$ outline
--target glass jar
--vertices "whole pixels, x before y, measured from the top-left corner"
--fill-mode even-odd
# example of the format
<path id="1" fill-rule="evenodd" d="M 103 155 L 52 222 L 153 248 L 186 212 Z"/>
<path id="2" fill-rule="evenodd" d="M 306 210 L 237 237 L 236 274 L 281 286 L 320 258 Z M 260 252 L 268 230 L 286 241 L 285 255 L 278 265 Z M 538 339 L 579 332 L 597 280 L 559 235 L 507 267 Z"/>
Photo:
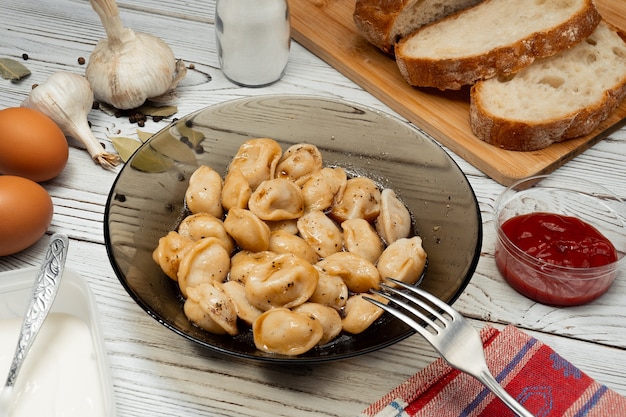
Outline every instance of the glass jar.
<path id="1" fill-rule="evenodd" d="M 281 78 L 286 68 L 289 56 L 291 39 L 289 10 L 287 0 L 217 0 L 215 16 L 216 36 L 219 63 L 225 76 L 234 83 L 244 86 L 255 87 L 265 86 L 274 82 Z"/>

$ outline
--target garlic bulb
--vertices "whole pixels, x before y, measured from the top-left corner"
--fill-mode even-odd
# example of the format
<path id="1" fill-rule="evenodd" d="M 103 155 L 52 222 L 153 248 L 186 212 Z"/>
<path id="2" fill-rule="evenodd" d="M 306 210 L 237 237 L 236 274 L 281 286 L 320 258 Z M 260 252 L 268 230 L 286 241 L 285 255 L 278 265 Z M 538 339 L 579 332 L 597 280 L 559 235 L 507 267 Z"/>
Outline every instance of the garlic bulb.
<path id="1" fill-rule="evenodd" d="M 22 102 L 21 106 L 37 110 L 51 118 L 60 128 L 66 136 L 70 136 L 82 142 L 95 162 L 105 168 L 111 169 L 121 162 L 118 155 L 107 153 L 93 134 L 88 124 L 87 115 L 92 107 L 94 99 L 93 93 L 87 80 L 81 75 L 60 71 L 53 74 L 42 84 L 31 90 L 29 96 Z"/>
<path id="2" fill-rule="evenodd" d="M 170 47 L 161 39 L 149 34 L 136 32 L 123 26 L 119 14 L 119 10 L 115 0 L 90 0 L 92 8 L 97 12 L 108 37 L 100 40 L 91 54 L 86 70 L 86 76 L 93 89 L 95 98 L 119 109 L 131 109 L 141 106 L 146 100 L 159 101 L 167 100 L 178 84 L 186 75 L 186 68 L 183 62 L 176 60 Z"/>

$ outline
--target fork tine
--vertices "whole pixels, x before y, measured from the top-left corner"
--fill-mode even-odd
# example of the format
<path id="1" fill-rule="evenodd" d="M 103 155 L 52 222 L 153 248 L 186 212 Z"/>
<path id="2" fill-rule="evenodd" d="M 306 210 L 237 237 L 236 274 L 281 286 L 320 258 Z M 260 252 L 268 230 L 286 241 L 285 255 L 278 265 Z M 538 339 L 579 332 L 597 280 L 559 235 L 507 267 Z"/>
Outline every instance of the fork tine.
<path id="1" fill-rule="evenodd" d="M 432 340 L 431 339 L 433 335 L 421 325 L 411 317 L 400 310 L 387 305 L 380 301 L 370 297 L 364 296 L 363 298 L 370 302 L 404 322 L 419 333 L 428 340 Z M 392 298 L 388 295 L 379 291 L 371 290 L 372 292 L 377 294 L 387 299 L 398 303 L 398 301 Z M 424 318 L 428 319 L 424 315 Z M 399 303 L 406 304 L 401 302 Z"/>
<path id="2" fill-rule="evenodd" d="M 438 298 L 428 292 L 421 289 L 412 285 L 405 283 L 396 279 L 388 277 L 385 279 L 424 298 L 430 302 L 431 304 L 444 311 L 453 318 L 457 318 L 460 314 L 450 306 Z M 437 314 L 432 311 L 429 310 L 430 313 Z M 407 296 L 403 294 L 405 297 Z"/>
<path id="3" fill-rule="evenodd" d="M 376 290 L 372 290 L 372 292 L 381 296 L 389 300 L 408 311 L 422 320 L 428 325 L 433 327 L 439 332 L 439 327 L 436 323 L 423 313 L 418 310 L 413 306 L 408 303 L 389 294 L 381 291 Z M 388 288 L 389 291 L 393 291 L 395 294 L 399 292 L 393 290 Z M 389 310 L 393 307 L 387 306 Z M 398 293 L 403 296 L 405 294 Z"/>
<path id="4" fill-rule="evenodd" d="M 428 304 L 412 295 L 404 293 L 397 289 L 383 283 L 379 284 L 386 290 L 404 298 L 412 302 L 434 316 L 436 319 L 445 324 L 447 319 L 432 307 Z M 411 305 L 407 303 L 403 303 L 403 307 L 410 311 L 421 318 L 426 321 L 432 326 L 436 328 L 440 327 L 431 319 L 424 316 L 421 312 Z M 426 298 L 423 291 L 418 292 L 412 291 L 414 293 Z M 394 298 L 395 303 L 399 302 Z"/>

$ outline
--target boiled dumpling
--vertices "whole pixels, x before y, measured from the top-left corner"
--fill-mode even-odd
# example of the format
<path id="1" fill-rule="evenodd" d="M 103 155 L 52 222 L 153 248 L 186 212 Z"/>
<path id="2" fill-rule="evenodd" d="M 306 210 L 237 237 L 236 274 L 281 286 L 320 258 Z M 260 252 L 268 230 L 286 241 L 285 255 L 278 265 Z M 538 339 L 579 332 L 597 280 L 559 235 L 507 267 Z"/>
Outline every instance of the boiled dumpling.
<path id="1" fill-rule="evenodd" d="M 297 219 L 286 219 L 288 220 L 272 221 L 266 221 L 266 224 L 269 226 L 271 231 L 276 231 L 281 230 L 295 235 L 299 233 L 297 226 Z"/>
<path id="2" fill-rule="evenodd" d="M 202 212 L 211 214 L 216 217 L 221 218 L 223 214 L 223 209 L 221 203 L 222 181 L 220 174 L 211 168 L 203 165 L 196 169 L 190 178 L 188 187 L 185 194 L 185 202 L 187 207 L 191 213 L 198 213 Z"/>
<path id="3" fill-rule="evenodd" d="M 188 289 L 188 297 L 183 307 L 185 315 L 196 325 L 212 333 L 221 334 L 227 333 L 232 336 L 238 334 L 237 321 L 237 315 L 234 305 L 224 291 L 209 283 L 205 283 Z"/>
<path id="4" fill-rule="evenodd" d="M 239 169 L 232 168 L 228 172 L 224 180 L 221 197 L 221 203 L 224 209 L 227 211 L 233 208 L 239 208 L 243 209 L 247 208 L 249 199 L 252 193 L 252 190 L 247 179 Z"/>
<path id="5" fill-rule="evenodd" d="M 383 189 L 381 196 L 380 213 L 376 221 L 376 229 L 380 235 L 385 241 L 387 245 L 392 243 L 399 239 L 409 237 L 411 233 L 411 217 L 409 212 L 405 205 L 398 199 L 394 191 L 390 189 Z"/>
<path id="6" fill-rule="evenodd" d="M 356 218 L 344 221 L 341 225 L 344 237 L 344 246 L 347 251 L 358 255 L 375 264 L 384 249 L 383 243 L 373 226 L 365 219 Z"/>
<path id="7" fill-rule="evenodd" d="M 330 215 L 339 222 L 355 218 L 362 218 L 372 223 L 378 217 L 380 210 L 380 191 L 376 184 L 370 179 L 365 177 L 354 177 L 347 181 L 345 190 L 341 199 L 335 202 L 331 208 Z"/>
<path id="8" fill-rule="evenodd" d="M 273 252 L 280 253 L 291 253 L 304 259 L 312 264 L 316 263 L 318 260 L 317 254 L 306 241 L 299 236 L 290 233 L 284 230 L 277 230 L 272 232 L 271 231 L 268 249 Z"/>
<path id="9" fill-rule="evenodd" d="M 260 183 L 274 177 L 276 171 L 276 167 L 282 155 L 282 149 L 279 144 L 275 140 L 267 138 L 255 138 L 247 141 L 240 146 L 235 156 L 229 166 L 228 171 L 235 170 L 240 170 L 241 173 L 248 182 L 251 190 L 254 191 Z"/>
<path id="10" fill-rule="evenodd" d="M 315 265 L 327 274 L 334 275 L 341 277 L 350 291 L 357 293 L 366 292 L 373 288 L 378 288 L 381 278 L 376 266 L 371 262 L 355 254 L 348 252 L 337 252 L 323 259 Z"/>
<path id="11" fill-rule="evenodd" d="M 248 206 L 249 210 L 256 214 L 260 219 L 268 221 L 273 221 L 295 219 L 301 216 L 304 211 L 304 204 L 301 189 L 294 182 L 284 179 L 277 178 L 269 180 L 263 181 L 252 194 L 248 202 Z"/>
<path id="12" fill-rule="evenodd" d="M 242 284 L 245 284 L 251 272 L 258 264 L 265 263 L 273 259 L 278 255 L 275 253 L 270 251 L 252 252 L 243 250 L 236 253 L 231 259 L 231 268 L 229 274 L 229 280 L 238 282 Z"/>
<path id="13" fill-rule="evenodd" d="M 178 233 L 182 236 L 195 241 L 208 237 L 213 237 L 218 238 L 229 254 L 234 250 L 234 241 L 226 231 L 222 220 L 217 218 L 213 215 L 208 213 L 197 213 L 185 217 L 178 227 Z"/>
<path id="14" fill-rule="evenodd" d="M 193 243 L 190 239 L 182 236 L 178 233 L 174 231 L 170 231 L 167 235 L 160 238 L 157 247 L 153 252 L 152 256 L 154 261 L 158 264 L 164 273 L 169 277 L 176 281 L 178 280 L 177 275 L 180 263 L 182 259 Z"/>
<path id="15" fill-rule="evenodd" d="M 308 351 L 318 344 L 323 336 L 323 329 L 319 321 L 308 314 L 295 312 L 286 308 L 277 308 L 265 312 L 254 321 L 253 326 L 253 337 L 255 345 L 258 349 L 266 352 L 293 356 L 302 354 Z"/>
<path id="16" fill-rule="evenodd" d="M 291 308 L 303 303 L 308 300 L 315 290 L 318 280 L 318 271 L 308 262 L 292 254 L 280 254 L 266 262 L 257 264 L 250 272 L 245 284 L 246 296 L 249 302 L 257 308 L 264 311 L 279 307 Z"/>
<path id="17" fill-rule="evenodd" d="M 301 236 L 316 252 L 322 258 L 326 257 L 343 249 L 343 234 L 339 227 L 324 213 L 320 211 L 311 211 L 299 218 L 297 222 L 297 226 Z"/>
<path id="18" fill-rule="evenodd" d="M 224 226 L 226 231 L 235 241 L 242 250 L 248 250 L 254 252 L 260 252 L 268 249 L 269 243 L 270 230 L 268 226 L 252 212 L 246 209 L 232 208 L 228 213 L 224 222 Z"/>
<path id="19" fill-rule="evenodd" d="M 331 207 L 335 200 L 341 200 L 347 181 L 347 176 L 344 169 L 338 167 L 334 168 L 326 167 L 315 173 L 306 181 L 302 187 L 302 192 L 304 201 L 305 211 L 312 211 L 317 210 L 324 211 Z"/>
<path id="20" fill-rule="evenodd" d="M 348 289 L 342 278 L 338 276 L 328 274 L 316 266 L 319 274 L 318 283 L 314 292 L 309 299 L 310 302 L 316 303 L 332 307 L 338 310 L 345 306 L 347 300 L 349 295 Z"/>
<path id="21" fill-rule="evenodd" d="M 364 331 L 383 314 L 383 310 L 379 307 L 375 305 L 363 298 L 364 296 L 372 298 L 387 304 L 388 300 L 375 294 L 357 294 L 350 297 L 347 302 L 344 311 L 344 315 L 342 322 L 343 330 L 352 334 L 358 334 Z"/>
<path id="22" fill-rule="evenodd" d="M 227 281 L 224 283 L 217 286 L 222 289 L 231 300 L 235 308 L 237 316 L 242 320 L 248 324 L 251 325 L 257 317 L 261 315 L 263 312 L 250 304 L 245 295 L 245 287 L 241 283 L 234 281 Z"/>
<path id="23" fill-rule="evenodd" d="M 230 265 L 230 255 L 223 247 L 219 239 L 210 237 L 194 242 L 181 261 L 177 274 L 179 287 L 183 296 L 187 298 L 187 292 L 188 288 L 204 283 L 224 282 L 229 273 Z"/>
<path id="24" fill-rule="evenodd" d="M 312 175 L 322 169 L 322 156 L 317 147 L 310 144 L 297 144 L 291 146 L 285 151 L 276 168 L 276 178 L 283 178 L 295 182 L 298 186 L 302 186 Z"/>
<path id="25" fill-rule="evenodd" d="M 427 255 L 422 246 L 422 239 L 418 236 L 415 237 L 398 239 L 386 248 L 379 259 L 377 266 L 382 278 L 394 278 L 408 284 L 415 284 L 419 279 L 425 267 Z"/>
<path id="26" fill-rule="evenodd" d="M 318 320 L 322 327 L 323 331 L 323 335 L 318 344 L 321 345 L 326 344 L 338 336 L 342 329 L 342 320 L 337 310 L 324 305 L 310 302 L 308 302 L 293 308 L 293 311 L 312 315 L 316 319 Z"/>

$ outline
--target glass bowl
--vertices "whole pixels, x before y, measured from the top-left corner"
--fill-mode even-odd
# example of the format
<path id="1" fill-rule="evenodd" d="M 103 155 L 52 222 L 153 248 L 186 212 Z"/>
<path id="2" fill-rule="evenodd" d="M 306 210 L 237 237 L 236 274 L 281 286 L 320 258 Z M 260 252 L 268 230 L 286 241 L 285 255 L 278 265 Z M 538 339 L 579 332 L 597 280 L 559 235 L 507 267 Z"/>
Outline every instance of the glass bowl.
<path id="1" fill-rule="evenodd" d="M 342 334 L 332 342 L 295 357 L 267 354 L 255 349 L 251 331 L 243 331 L 236 337 L 211 334 L 191 324 L 183 312 L 183 300 L 176 282 L 166 276 L 151 257 L 160 237 L 175 229 L 185 214 L 184 195 L 190 176 L 200 164 L 208 165 L 223 175 L 240 145 L 251 138 L 264 137 L 276 139 L 285 151 L 290 145 L 303 142 L 316 145 L 322 154 L 325 165 L 343 167 L 349 174 L 367 176 L 382 186 L 394 189 L 413 215 L 414 227 L 419 233 L 428 256 L 428 269 L 420 286 L 451 305 L 462 292 L 472 277 L 479 258 L 482 244 L 482 220 L 474 192 L 461 170 L 442 148 L 410 125 L 384 113 L 336 99 L 293 95 L 271 95 L 229 101 L 200 110 L 176 121 L 153 136 L 129 159 L 119 173 L 109 195 L 105 210 L 104 233 L 107 251 L 115 273 L 128 293 L 149 315 L 174 332 L 200 345 L 221 353 L 252 360 L 290 363 L 326 361 L 346 358 L 376 350 L 400 341 L 414 333 L 412 329 L 386 313 L 364 332 L 358 335 Z"/>
<path id="2" fill-rule="evenodd" d="M 520 293 L 531 299 L 547 305 L 564 306 L 581 305 L 595 300 L 608 290 L 617 276 L 626 252 L 626 224 L 623 201 L 608 189 L 586 180 L 564 176 L 535 176 L 517 182 L 505 190 L 498 198 L 494 207 L 497 237 L 495 249 L 496 264 L 507 283 Z M 511 238 L 511 232 L 505 233 L 502 226 L 511 219 L 533 214 L 541 216 L 557 214 L 560 218 L 544 217 L 546 227 L 550 229 L 550 243 L 538 243 L 534 241 L 523 248 Z M 575 265 L 569 261 L 578 262 L 588 258 L 589 250 L 601 254 L 607 247 L 599 241 L 592 240 L 593 230 L 586 229 L 576 238 L 569 233 L 563 234 L 563 227 L 578 224 L 578 220 L 593 228 L 611 243 L 614 248 L 615 259 L 604 265 L 593 265 L 586 262 Z M 518 227 L 517 237 L 533 238 L 544 231 L 529 223 Z M 565 259 L 565 263 L 558 261 L 554 259 Z M 563 225 L 559 219 L 563 219 L 567 222 Z"/>

